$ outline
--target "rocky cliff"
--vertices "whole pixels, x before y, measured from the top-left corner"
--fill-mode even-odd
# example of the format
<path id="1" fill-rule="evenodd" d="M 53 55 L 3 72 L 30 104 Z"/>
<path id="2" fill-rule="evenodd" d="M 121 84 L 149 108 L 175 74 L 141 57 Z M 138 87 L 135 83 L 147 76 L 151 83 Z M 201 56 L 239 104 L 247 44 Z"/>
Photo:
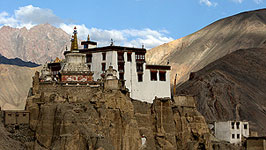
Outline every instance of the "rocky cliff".
<path id="1" fill-rule="evenodd" d="M 266 92 L 265 88 L 266 84 L 266 78 L 265 74 L 266 66 L 266 49 L 255 49 L 245 49 L 236 51 L 208 65 L 203 69 L 190 75 L 190 79 L 178 87 L 177 88 L 177 94 L 188 94 L 194 96 L 196 100 L 198 109 L 208 121 L 244 120 L 249 121 L 251 129 L 257 131 L 261 135 L 266 135 Z"/>
<path id="2" fill-rule="evenodd" d="M 239 49 L 253 48 L 256 47 L 258 48 L 265 47 L 266 41 L 266 9 L 259 10 L 241 13 L 227 18 L 222 19 L 213 23 L 202 29 L 192 34 L 177 40 L 162 45 L 149 50 L 146 58 L 149 63 L 166 64 L 168 59 L 172 68 L 172 72 L 171 77 L 173 82 L 176 73 L 178 74 L 177 78 L 177 82 L 181 83 L 187 80 L 190 72 L 195 72 L 203 68 L 210 63 L 218 59 Z"/>
<path id="3" fill-rule="evenodd" d="M 37 86 L 38 82 L 33 89 L 36 89 L 33 96 L 29 97 L 27 101 L 27 108 L 30 112 L 30 127 L 35 133 L 35 140 L 27 144 L 29 149 L 71 149 L 124 150 L 133 150 L 140 149 L 147 150 L 162 149 L 166 150 L 179 149 L 211 149 L 210 135 L 208 127 L 203 116 L 197 111 L 195 107 L 185 107 L 178 105 L 173 101 L 169 99 L 155 99 L 153 104 L 132 100 L 126 95 L 119 90 L 105 90 L 100 87 L 97 88 L 64 86 L 61 90 L 55 84 L 54 91 L 49 84 Z M 141 138 L 143 134 L 146 138 L 146 142 L 143 146 Z"/>

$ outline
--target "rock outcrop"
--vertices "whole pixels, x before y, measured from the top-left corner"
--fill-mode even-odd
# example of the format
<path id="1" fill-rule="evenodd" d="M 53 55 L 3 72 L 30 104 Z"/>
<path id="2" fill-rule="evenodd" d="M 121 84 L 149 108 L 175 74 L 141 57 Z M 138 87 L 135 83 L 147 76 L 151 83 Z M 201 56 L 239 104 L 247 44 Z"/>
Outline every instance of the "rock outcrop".
<path id="1" fill-rule="evenodd" d="M 266 66 L 266 49 L 258 49 L 255 48 L 251 49 L 238 50 L 210 64 L 203 69 L 190 75 L 190 80 L 177 87 L 177 94 L 185 94 L 194 96 L 196 100 L 198 109 L 206 119 L 208 122 L 217 121 L 240 120 L 245 121 L 249 121 L 251 131 L 257 131 L 261 136 L 266 134 L 266 93 L 265 87 L 266 85 L 266 78 L 265 74 Z"/>
<path id="2" fill-rule="evenodd" d="M 104 90 L 102 86 L 98 87 L 76 87 L 66 86 L 61 89 L 53 83 L 49 85 L 40 85 L 33 96 L 29 97 L 27 101 L 27 108 L 30 112 L 30 127 L 36 134 L 36 140 L 29 147 L 36 149 L 75 149 L 120 150 L 150 150 L 159 149 L 163 150 L 182 149 L 211 149 L 210 133 L 204 118 L 196 109 L 192 103 L 192 107 L 183 106 L 170 99 L 155 99 L 153 104 L 141 102 L 136 100 L 131 100 L 127 95 L 118 90 Z M 142 144 L 142 136 L 146 137 L 146 142 Z M 55 86 L 54 88 L 50 87 L 47 86 Z"/>

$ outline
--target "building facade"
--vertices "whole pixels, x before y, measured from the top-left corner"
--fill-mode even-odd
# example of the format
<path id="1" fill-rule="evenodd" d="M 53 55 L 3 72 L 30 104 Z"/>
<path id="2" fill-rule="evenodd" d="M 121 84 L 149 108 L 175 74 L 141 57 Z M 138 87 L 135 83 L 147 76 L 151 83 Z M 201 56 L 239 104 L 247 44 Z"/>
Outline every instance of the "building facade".
<path id="1" fill-rule="evenodd" d="M 153 99 L 156 97 L 160 98 L 171 97 L 170 86 L 170 72 L 171 68 L 170 66 L 156 65 L 150 65 L 146 64 L 145 56 L 146 52 L 146 48 L 139 48 L 116 46 L 112 43 L 108 46 L 104 47 L 97 47 L 97 43 L 90 40 L 89 35 L 87 41 L 82 41 L 83 49 L 78 49 L 77 36 L 77 32 L 74 27 L 74 35 L 71 44 L 71 49 L 64 52 L 65 60 L 60 63 L 52 63 L 48 64 L 48 68 L 51 69 L 51 79 L 55 79 L 61 82 L 84 82 L 97 81 L 102 79 L 105 71 L 111 66 L 114 69 L 118 71 L 116 75 L 120 82 L 127 88 L 131 98 L 152 103 Z"/>
<path id="2" fill-rule="evenodd" d="M 240 144 L 242 140 L 243 137 L 249 137 L 249 124 L 248 122 L 236 121 L 227 121 L 225 122 L 216 122 L 214 123 L 215 137 L 221 140 L 227 141 L 231 143 L 238 144 Z"/>

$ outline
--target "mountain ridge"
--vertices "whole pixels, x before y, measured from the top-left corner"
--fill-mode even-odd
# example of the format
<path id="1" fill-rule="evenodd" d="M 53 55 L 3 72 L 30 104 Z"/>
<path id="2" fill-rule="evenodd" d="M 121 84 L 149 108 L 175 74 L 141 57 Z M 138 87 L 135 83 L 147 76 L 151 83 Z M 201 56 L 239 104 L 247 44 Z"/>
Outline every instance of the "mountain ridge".
<path id="1" fill-rule="evenodd" d="M 178 84 L 179 84 L 187 80 L 190 72 L 194 72 L 199 70 L 208 64 L 226 55 L 231 53 L 236 50 L 241 49 L 257 47 L 263 47 L 266 45 L 266 41 L 265 37 L 266 31 L 265 25 L 266 19 L 266 9 L 262 9 L 253 11 L 240 13 L 233 16 L 221 19 L 205 27 L 198 31 L 187 36 L 162 45 L 154 48 L 148 51 L 147 56 L 147 62 L 153 64 L 157 63 L 160 64 L 166 64 L 169 59 L 170 64 L 172 67 L 172 76 L 171 74 L 172 84 L 176 73 L 178 75 L 177 80 Z"/>

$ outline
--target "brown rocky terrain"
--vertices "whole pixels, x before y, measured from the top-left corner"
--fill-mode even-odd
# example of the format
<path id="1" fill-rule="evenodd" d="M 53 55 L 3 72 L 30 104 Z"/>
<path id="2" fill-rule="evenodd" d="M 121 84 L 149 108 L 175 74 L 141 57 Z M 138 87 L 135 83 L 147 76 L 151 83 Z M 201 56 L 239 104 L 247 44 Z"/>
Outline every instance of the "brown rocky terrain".
<path id="1" fill-rule="evenodd" d="M 235 147 L 225 144 L 212 144 L 211 136 L 207 125 L 203 116 L 196 110 L 193 100 L 188 107 L 179 105 L 177 101 L 173 101 L 169 99 L 155 99 L 152 104 L 132 100 L 126 95 L 119 90 L 105 90 L 101 87 L 97 88 L 61 86 L 54 84 L 39 84 L 37 78 L 33 88 L 33 95 L 28 98 L 27 103 L 27 108 L 30 112 L 30 128 L 35 134 L 35 140 L 25 143 L 28 149 L 60 149 L 73 150 L 77 149 L 114 150 L 155 150 L 192 149 L 235 149 Z M 145 136 L 147 140 L 143 146 L 141 143 L 141 135 Z M 182 97 L 186 99 L 194 99 L 191 97 Z"/>
<path id="2" fill-rule="evenodd" d="M 181 83 L 187 80 L 190 72 L 195 72 L 201 69 L 210 63 L 218 59 L 239 49 L 254 48 L 265 47 L 266 41 L 266 9 L 259 10 L 241 13 L 215 22 L 200 30 L 199 31 L 187 36 L 154 48 L 148 51 L 147 58 L 148 63 L 166 64 L 169 59 L 170 64 L 172 67 L 172 72 L 171 77 L 173 82 L 176 73 L 178 74 L 177 78 L 177 82 Z"/>
<path id="3" fill-rule="evenodd" d="M 195 96 L 197 103 L 197 107 L 206 119 L 208 121 L 244 120 L 249 121 L 251 129 L 257 131 L 261 135 L 266 135 L 266 79 L 265 72 L 266 74 L 266 48 L 255 48 L 251 49 L 238 50 L 215 61 L 196 73 L 192 73 L 189 80 L 177 87 L 177 94 L 185 94 Z"/>
<path id="4" fill-rule="evenodd" d="M 18 57 L 25 61 L 29 61 L 37 63 L 42 64 L 55 58 L 63 56 L 63 52 L 65 49 L 66 45 L 70 46 L 70 35 L 69 35 L 61 29 L 60 29 L 48 24 L 41 24 L 36 26 L 35 26 L 28 30 L 25 28 L 21 28 L 21 29 L 4 26 L 0 29 L 0 54 L 8 58 L 14 58 Z"/>
<path id="5" fill-rule="evenodd" d="M 3 109 L 24 109 L 26 101 L 26 99 L 30 89 L 32 80 L 32 76 L 34 75 L 35 71 L 40 69 L 40 67 L 33 68 L 27 67 L 21 67 L 14 65 L 12 65 L 0 64 L 0 91 L 0 107 Z"/>

